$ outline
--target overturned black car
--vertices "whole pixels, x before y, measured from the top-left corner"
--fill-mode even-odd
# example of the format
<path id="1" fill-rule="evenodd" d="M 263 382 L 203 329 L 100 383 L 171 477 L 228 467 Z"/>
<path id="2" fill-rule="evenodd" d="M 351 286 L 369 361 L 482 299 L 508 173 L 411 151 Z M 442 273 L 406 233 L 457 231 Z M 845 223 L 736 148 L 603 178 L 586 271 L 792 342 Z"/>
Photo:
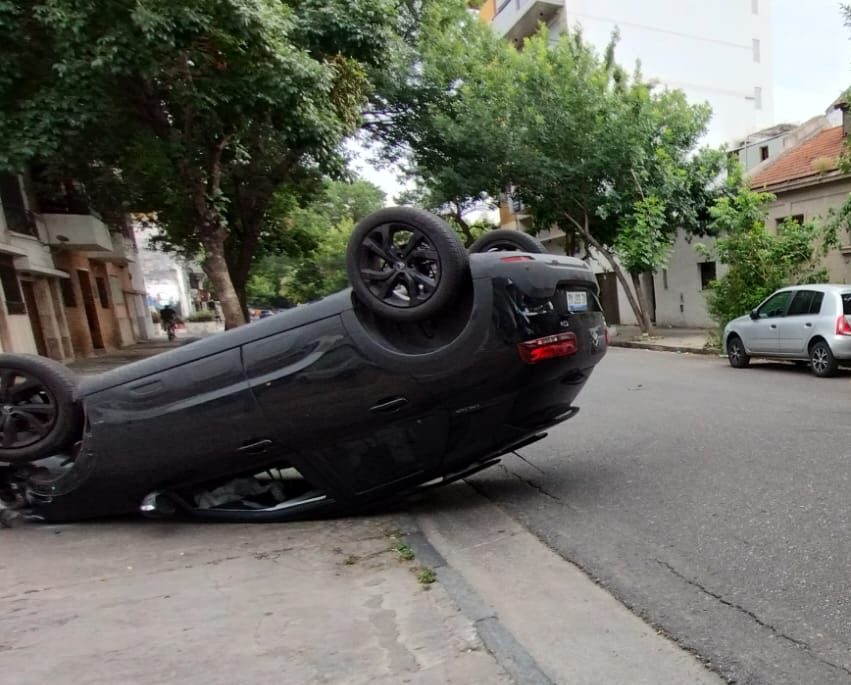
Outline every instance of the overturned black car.
<path id="1" fill-rule="evenodd" d="M 64 521 L 135 512 L 153 516 L 187 515 L 210 520 L 277 520 L 342 513 L 465 476 L 496 463 L 499 456 L 544 437 L 546 429 L 575 415 L 574 400 L 607 349 L 607 333 L 593 274 L 581 260 L 547 254 L 537 240 L 518 231 L 498 230 L 484 235 L 467 253 L 451 228 L 432 214 L 409 208 L 387 208 L 364 219 L 354 230 L 346 256 L 351 289 L 97 376 L 76 379 L 64 366 L 39 357 L 0 354 L 0 502 L 26 516 L 47 521 Z"/>

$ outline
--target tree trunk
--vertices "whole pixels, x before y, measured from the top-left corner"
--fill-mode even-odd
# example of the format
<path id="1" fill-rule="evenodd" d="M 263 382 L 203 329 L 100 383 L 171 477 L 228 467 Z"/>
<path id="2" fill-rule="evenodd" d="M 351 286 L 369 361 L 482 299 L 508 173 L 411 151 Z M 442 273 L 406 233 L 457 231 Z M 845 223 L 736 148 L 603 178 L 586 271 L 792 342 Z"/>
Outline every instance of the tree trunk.
<path id="1" fill-rule="evenodd" d="M 576 227 L 586 242 L 596 249 L 598 253 L 604 257 L 611 267 L 623 289 L 643 335 L 649 335 L 652 331 L 652 323 L 637 298 L 638 289 L 634 292 L 630 285 L 625 272 L 616 259 L 613 253 L 601 244 L 592 234 L 590 230 L 588 216 L 585 215 L 583 224 L 579 222 L 573 217 L 567 214 L 567 219 Z"/>
<path id="2" fill-rule="evenodd" d="M 646 288 L 642 286 L 641 274 L 635 273 L 631 273 L 632 280 L 639 304 L 639 311 L 635 312 L 640 327 L 643 334 L 649 334 L 652 330 L 652 321 L 649 313 L 650 311 L 648 303 L 649 293 L 646 292 Z"/>
<path id="3" fill-rule="evenodd" d="M 224 254 L 224 241 L 221 235 L 208 237 L 203 241 L 206 253 L 202 266 L 205 273 L 212 283 L 215 290 L 216 296 L 221 305 L 226 329 L 236 328 L 246 323 L 246 318 L 231 279 Z"/>

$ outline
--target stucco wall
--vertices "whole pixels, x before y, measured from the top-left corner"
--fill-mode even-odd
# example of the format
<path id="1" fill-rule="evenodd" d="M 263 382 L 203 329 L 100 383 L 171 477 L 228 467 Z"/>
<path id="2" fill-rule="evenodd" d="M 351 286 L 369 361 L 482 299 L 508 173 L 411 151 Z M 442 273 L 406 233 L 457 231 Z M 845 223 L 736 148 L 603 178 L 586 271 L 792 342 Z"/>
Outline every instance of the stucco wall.
<path id="1" fill-rule="evenodd" d="M 827 215 L 830 210 L 841 206 L 848 198 L 851 191 L 851 179 L 842 179 L 835 182 L 822 184 L 803 189 L 776 193 L 778 199 L 770 206 L 768 218 L 769 227 L 775 227 L 778 219 L 790 216 L 803 215 L 805 220 L 814 220 Z M 827 257 L 824 262 L 830 273 L 830 281 L 837 283 L 851 283 L 851 255 L 845 255 L 838 250 L 834 250 Z M 846 232 L 839 235 L 840 242 L 844 246 L 851 244 L 851 236 Z"/>
<path id="2" fill-rule="evenodd" d="M 708 139 L 710 143 L 720 143 L 739 138 L 773 123 L 773 84 L 771 72 L 772 45 L 769 1 L 759 0 L 754 7 L 750 0 L 679 0 L 675 3 L 664 0 L 564 0 L 568 26 L 581 26 L 585 37 L 600 49 L 608 43 L 615 27 L 621 36 L 616 51 L 618 62 L 630 71 L 639 60 L 645 77 L 684 91 L 692 103 L 709 102 L 713 110 Z M 758 109 L 754 100 L 756 87 L 762 88 L 762 107 Z M 759 41 L 759 61 L 755 60 L 754 39 Z"/>
<path id="3" fill-rule="evenodd" d="M 34 354 L 38 353 L 29 318 L 25 313 L 18 315 L 7 315 L 7 321 L 9 325 L 9 335 L 11 342 L 11 351 L 17 353 Z"/>
<path id="4" fill-rule="evenodd" d="M 665 273 L 661 270 L 654 275 L 654 283 L 656 299 L 656 317 L 658 326 L 691 327 L 710 327 L 714 325 L 707 310 L 706 293 L 701 287 L 700 262 L 715 261 L 713 257 L 704 257 L 694 245 L 702 243 L 711 250 L 715 242 L 709 238 L 694 238 L 689 242 L 683 232 L 679 230 L 669 257 Z M 721 278 L 727 269 L 724 265 L 716 262 L 716 277 Z"/>

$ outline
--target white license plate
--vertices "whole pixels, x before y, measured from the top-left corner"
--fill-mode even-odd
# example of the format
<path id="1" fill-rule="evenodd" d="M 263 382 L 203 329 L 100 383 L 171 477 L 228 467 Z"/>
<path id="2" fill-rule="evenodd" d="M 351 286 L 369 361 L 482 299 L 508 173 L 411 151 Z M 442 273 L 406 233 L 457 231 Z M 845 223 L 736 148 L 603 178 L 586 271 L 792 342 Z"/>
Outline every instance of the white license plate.
<path id="1" fill-rule="evenodd" d="M 566 293 L 568 310 L 571 312 L 580 312 L 587 311 L 588 307 L 587 293 L 582 291 L 567 291 Z"/>

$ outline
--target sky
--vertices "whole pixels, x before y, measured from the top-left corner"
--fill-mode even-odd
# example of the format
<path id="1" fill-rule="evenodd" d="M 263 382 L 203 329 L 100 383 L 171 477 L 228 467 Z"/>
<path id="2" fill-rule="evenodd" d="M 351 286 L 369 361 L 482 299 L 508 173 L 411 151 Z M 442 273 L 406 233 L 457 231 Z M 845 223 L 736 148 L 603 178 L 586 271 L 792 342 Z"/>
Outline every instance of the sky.
<path id="1" fill-rule="evenodd" d="M 771 0 L 772 51 L 774 91 L 774 115 L 772 124 L 783 123 L 801 123 L 812 117 L 823 113 L 844 90 L 851 86 L 851 29 L 844 25 L 839 0 Z M 403 188 L 394 170 L 378 168 L 369 162 L 369 153 L 362 148 L 351 146 L 356 155 L 353 166 L 363 177 L 381 187 L 387 195 L 388 204 Z"/>
<path id="2" fill-rule="evenodd" d="M 824 111 L 851 83 L 851 30 L 844 25 L 839 0 L 771 0 L 773 74 L 774 86 L 774 123 L 800 123 Z"/>

